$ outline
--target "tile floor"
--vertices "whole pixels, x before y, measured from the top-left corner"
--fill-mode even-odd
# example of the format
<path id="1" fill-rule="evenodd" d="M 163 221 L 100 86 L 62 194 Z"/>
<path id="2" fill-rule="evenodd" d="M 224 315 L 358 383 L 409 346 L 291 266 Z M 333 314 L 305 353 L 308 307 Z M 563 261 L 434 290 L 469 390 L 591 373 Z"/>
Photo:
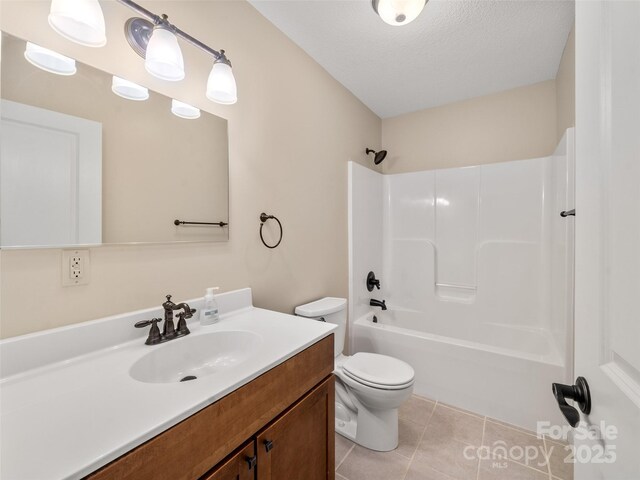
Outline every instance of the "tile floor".
<path id="1" fill-rule="evenodd" d="M 399 411 L 399 447 L 391 452 L 376 452 L 363 448 L 336 433 L 336 480 L 573 480 L 573 464 L 563 462 L 569 452 L 565 449 L 566 445 L 539 438 L 533 433 L 495 420 L 413 395 Z"/>

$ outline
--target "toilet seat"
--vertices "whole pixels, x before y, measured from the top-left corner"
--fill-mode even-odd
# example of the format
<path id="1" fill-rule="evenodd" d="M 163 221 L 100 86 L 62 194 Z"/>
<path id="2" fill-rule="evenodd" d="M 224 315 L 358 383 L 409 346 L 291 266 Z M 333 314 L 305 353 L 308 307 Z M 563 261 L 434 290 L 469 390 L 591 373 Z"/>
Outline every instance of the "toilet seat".
<path id="1" fill-rule="evenodd" d="M 404 389 L 410 386 L 414 383 L 414 371 L 412 367 L 406 363 L 396 358 L 378 354 L 370 353 L 360 352 L 348 358 L 342 363 L 341 367 L 344 374 L 354 381 L 373 388 L 388 390 L 399 390 Z"/>
<path id="2" fill-rule="evenodd" d="M 374 389 L 381 390 L 402 390 L 412 386 L 414 382 L 413 380 L 405 384 L 399 385 L 389 385 L 377 384 L 365 381 L 361 379 L 354 377 L 344 370 L 341 372 L 345 375 L 341 378 L 345 379 L 345 377 L 349 379 L 353 382 L 358 385 L 366 386 Z M 351 386 L 356 387 L 351 382 Z"/>

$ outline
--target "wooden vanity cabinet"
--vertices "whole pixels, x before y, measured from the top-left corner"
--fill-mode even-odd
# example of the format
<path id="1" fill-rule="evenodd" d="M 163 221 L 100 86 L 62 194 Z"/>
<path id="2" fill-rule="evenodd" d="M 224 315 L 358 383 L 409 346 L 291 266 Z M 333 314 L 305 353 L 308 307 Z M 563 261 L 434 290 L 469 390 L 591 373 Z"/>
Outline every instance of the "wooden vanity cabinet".
<path id="1" fill-rule="evenodd" d="M 334 433 L 334 379 L 331 377 L 318 386 L 290 410 L 272 423 L 257 436 L 258 480 L 285 480 L 289 479 L 314 480 L 326 480 L 334 477 L 334 452 L 335 448 Z"/>
<path id="2" fill-rule="evenodd" d="M 333 374 L 334 348 L 331 334 L 229 394 L 89 475 L 87 480 L 334 480 L 334 401 L 335 391 Z M 256 456 L 256 465 L 249 468 L 248 458 Z"/>
<path id="3" fill-rule="evenodd" d="M 326 480 L 334 478 L 334 436 L 332 427 L 334 416 L 334 379 L 330 376 L 278 418 L 272 422 L 251 441 L 205 475 L 199 480 Z"/>

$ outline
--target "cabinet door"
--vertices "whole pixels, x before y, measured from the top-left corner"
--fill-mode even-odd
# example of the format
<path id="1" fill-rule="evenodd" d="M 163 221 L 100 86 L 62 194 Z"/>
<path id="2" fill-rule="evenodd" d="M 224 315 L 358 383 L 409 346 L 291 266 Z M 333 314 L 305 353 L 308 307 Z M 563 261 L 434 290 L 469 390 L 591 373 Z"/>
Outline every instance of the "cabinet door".
<path id="1" fill-rule="evenodd" d="M 263 480 L 331 480 L 335 479 L 334 453 L 335 449 L 334 436 L 334 379 L 332 375 L 304 397 L 294 406 L 257 436 L 258 461 L 257 478 Z"/>
<path id="2" fill-rule="evenodd" d="M 255 480 L 256 464 L 257 459 L 255 453 L 255 443 L 251 441 L 218 465 L 213 469 L 203 476 L 200 480 Z"/>

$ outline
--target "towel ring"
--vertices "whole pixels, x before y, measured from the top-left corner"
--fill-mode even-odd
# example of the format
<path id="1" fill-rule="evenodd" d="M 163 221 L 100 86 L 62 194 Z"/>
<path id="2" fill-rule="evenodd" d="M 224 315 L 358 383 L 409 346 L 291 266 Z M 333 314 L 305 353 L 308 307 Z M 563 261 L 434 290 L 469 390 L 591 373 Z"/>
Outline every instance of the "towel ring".
<path id="1" fill-rule="evenodd" d="M 283 228 L 281 223 L 278 218 L 272 215 L 268 215 L 263 212 L 260 216 L 260 221 L 261 221 L 259 233 L 260 233 L 260 237 L 262 242 L 267 248 L 272 249 L 276 248 L 281 242 L 283 237 Z M 278 242 L 274 245 L 270 245 L 266 243 L 263 237 L 262 229 L 265 222 L 270 219 L 274 219 L 278 223 L 280 231 L 280 236 Z"/>

